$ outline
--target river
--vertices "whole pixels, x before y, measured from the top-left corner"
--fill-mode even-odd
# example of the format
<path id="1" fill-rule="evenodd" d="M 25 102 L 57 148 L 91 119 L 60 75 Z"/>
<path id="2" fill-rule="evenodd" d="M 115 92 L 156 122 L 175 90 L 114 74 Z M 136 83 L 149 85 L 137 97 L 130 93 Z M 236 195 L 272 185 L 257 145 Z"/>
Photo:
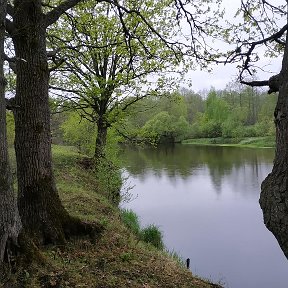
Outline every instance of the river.
<path id="1" fill-rule="evenodd" d="M 263 223 L 262 212 L 258 204 L 261 182 L 271 170 L 274 153 L 273 149 L 250 149 L 246 148 L 182 145 L 178 145 L 155 148 L 124 148 L 121 155 L 124 166 L 124 175 L 129 176 L 126 182 L 126 186 L 134 187 L 130 190 L 133 200 L 122 203 L 123 207 L 131 209 L 139 215 L 142 227 L 149 224 L 156 224 L 163 233 L 166 247 L 170 250 L 174 250 L 185 259 L 190 257 L 190 268 L 192 273 L 221 284 L 228 288 L 286 288 L 288 284 L 288 263 L 274 237 L 265 227 Z"/>

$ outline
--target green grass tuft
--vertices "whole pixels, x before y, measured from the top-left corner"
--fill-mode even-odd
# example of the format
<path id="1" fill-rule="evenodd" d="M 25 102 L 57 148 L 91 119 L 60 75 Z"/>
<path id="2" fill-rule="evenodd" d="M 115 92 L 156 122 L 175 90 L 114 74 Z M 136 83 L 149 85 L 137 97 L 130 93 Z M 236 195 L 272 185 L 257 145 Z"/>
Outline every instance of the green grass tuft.
<path id="1" fill-rule="evenodd" d="M 122 221 L 131 232 L 138 237 L 138 239 L 144 241 L 142 242 L 148 243 L 152 245 L 156 248 L 160 250 L 164 249 L 163 237 L 162 233 L 156 225 L 149 225 L 145 228 L 141 229 L 138 215 L 133 211 L 129 209 L 122 209 L 121 212 L 121 219 Z"/>
<path id="2" fill-rule="evenodd" d="M 131 232 L 137 236 L 141 235 L 140 234 L 140 229 L 141 231 L 139 219 L 136 213 L 131 210 L 127 209 L 122 209 L 121 212 L 121 217 L 122 221 L 131 231 Z"/>

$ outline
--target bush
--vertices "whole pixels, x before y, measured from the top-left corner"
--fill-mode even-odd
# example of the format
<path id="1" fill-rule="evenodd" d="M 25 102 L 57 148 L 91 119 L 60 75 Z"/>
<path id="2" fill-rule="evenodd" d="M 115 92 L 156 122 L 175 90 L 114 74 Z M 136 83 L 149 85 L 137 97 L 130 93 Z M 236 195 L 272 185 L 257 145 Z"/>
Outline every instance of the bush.
<path id="1" fill-rule="evenodd" d="M 205 123 L 204 124 L 201 128 L 205 137 L 210 138 L 214 138 L 221 137 L 222 135 L 222 130 L 221 123 L 219 122 L 209 121 Z"/>
<path id="2" fill-rule="evenodd" d="M 274 136 L 275 134 L 275 125 L 273 119 L 265 119 L 260 122 L 259 122 L 254 125 L 255 127 L 256 135 L 259 136 Z"/>
<path id="3" fill-rule="evenodd" d="M 162 233 L 156 225 L 150 225 L 145 228 L 141 230 L 141 240 L 147 243 L 149 243 L 153 245 L 155 247 L 160 250 L 163 250 L 164 248 L 163 237 Z"/>

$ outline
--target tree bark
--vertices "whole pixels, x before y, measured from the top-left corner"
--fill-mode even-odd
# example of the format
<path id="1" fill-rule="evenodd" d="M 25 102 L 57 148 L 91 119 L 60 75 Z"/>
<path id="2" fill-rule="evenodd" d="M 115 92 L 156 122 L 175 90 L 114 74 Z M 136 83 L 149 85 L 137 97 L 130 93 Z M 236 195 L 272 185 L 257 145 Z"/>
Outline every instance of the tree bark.
<path id="1" fill-rule="evenodd" d="M 286 37 L 286 44 L 282 63 L 282 67 L 279 78 L 279 92 L 278 101 L 275 109 L 276 139 L 276 147 L 274 163 L 272 171 L 263 182 L 261 186 L 260 205 L 263 211 L 264 218 L 264 222 L 268 229 L 273 233 L 286 257 L 288 260 L 288 96 L 288 37 Z"/>
<path id="2" fill-rule="evenodd" d="M 6 10 L 7 0 L 0 0 L 0 200 L 0 266 L 3 261 L 5 256 L 8 257 L 10 251 L 8 251 L 13 245 L 17 246 L 18 238 L 22 227 L 20 217 L 18 211 L 16 199 L 13 189 L 12 177 L 9 165 L 6 128 L 6 113 L 5 90 L 5 82 L 3 67 L 4 57 L 3 59 L 4 51 L 4 43 Z"/>
<path id="3" fill-rule="evenodd" d="M 15 0 L 14 9 L 18 12 L 13 14 L 13 22 L 14 28 L 11 34 L 14 45 L 17 62 L 16 67 L 17 74 L 15 103 L 17 108 L 13 110 L 15 118 L 15 146 L 17 165 L 18 191 L 18 205 L 25 233 L 37 243 L 41 244 L 54 243 L 63 243 L 68 235 L 89 232 L 88 225 L 82 226 L 80 221 L 69 216 L 62 204 L 57 191 L 53 174 L 52 166 L 50 120 L 50 114 L 48 92 L 49 73 L 46 48 L 46 18 L 42 11 L 40 0 Z"/>
<path id="4" fill-rule="evenodd" d="M 100 159 L 102 156 L 103 158 L 105 154 L 104 150 L 107 142 L 107 134 L 108 126 L 106 122 L 103 118 L 103 116 L 99 115 L 99 118 L 97 122 L 97 132 L 95 150 L 95 156 L 94 154 L 95 159 Z"/>

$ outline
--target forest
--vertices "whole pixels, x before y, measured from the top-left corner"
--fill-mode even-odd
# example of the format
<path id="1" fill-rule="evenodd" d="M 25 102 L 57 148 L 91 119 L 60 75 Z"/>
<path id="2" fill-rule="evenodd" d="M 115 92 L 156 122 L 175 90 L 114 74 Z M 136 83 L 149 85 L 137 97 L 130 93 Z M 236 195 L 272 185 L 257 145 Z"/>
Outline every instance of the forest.
<path id="1" fill-rule="evenodd" d="M 154 145 L 203 138 L 222 138 L 229 142 L 236 138 L 268 136 L 275 137 L 276 152 L 273 170 L 264 181 L 261 187 L 260 203 L 267 228 L 272 232 L 284 254 L 288 257 L 287 225 L 288 221 L 287 193 L 288 101 L 288 81 L 287 2 L 276 4 L 265 1 L 240 1 L 233 22 L 228 16 L 224 2 L 211 0 L 183 1 L 125 0 L 86 1 L 74 0 L 52 1 L 40 0 L 14 1 L 0 0 L 0 196 L 0 280 L 4 287 L 22 287 L 74 287 L 78 284 L 68 284 L 69 272 L 62 280 L 59 266 L 56 274 L 48 269 L 50 260 L 69 258 L 68 263 L 79 251 L 72 255 L 68 251 L 75 239 L 81 239 L 80 250 L 86 245 L 98 253 L 96 242 L 108 238 L 114 240 L 113 247 L 122 246 L 118 261 L 127 262 L 134 258 L 125 249 L 125 240 L 108 228 L 119 226 L 119 180 L 117 166 L 117 143 Z M 213 65 L 237 65 L 239 72 L 238 78 L 221 91 L 209 86 L 204 92 L 194 92 L 185 76 L 189 70 L 212 70 Z M 265 79 L 258 79 L 257 70 L 265 70 L 257 60 L 282 58 L 282 68 Z M 98 192 L 108 190 L 107 200 L 89 196 L 83 181 L 93 175 Z M 62 188 L 60 178 L 66 180 L 78 178 L 83 194 L 76 196 Z M 84 218 L 76 207 L 86 193 L 89 197 L 84 201 L 94 203 L 98 213 L 84 212 Z M 138 260 L 134 287 L 147 287 L 148 276 L 142 281 L 139 277 L 142 262 Z M 28 264 L 47 263 L 44 275 L 39 275 L 41 269 L 24 269 Z M 94 287 L 118 287 L 114 269 L 109 283 Z M 96 264 L 100 276 L 106 266 L 105 254 Z M 62 174 L 69 165 L 79 168 L 77 172 Z M 179 283 L 193 276 L 175 268 L 182 275 Z M 113 220 L 107 220 L 108 210 L 116 213 Z M 136 238 L 128 249 L 138 249 Z M 212 283 L 201 283 L 198 287 L 208 287 Z M 81 170 L 91 170 L 83 177 Z M 45 250 L 50 244 L 53 248 L 49 253 Z M 77 205 L 71 211 L 70 201 Z M 58 145 L 71 146 L 68 150 Z M 162 275 L 165 283 L 171 282 Z M 107 203 L 98 208 L 97 203 Z M 149 248 L 143 258 L 148 257 Z M 36 278 L 30 277 L 34 273 Z"/>
<path id="2" fill-rule="evenodd" d="M 161 95 L 150 96 L 136 103 L 119 118 L 109 125 L 107 146 L 113 146 L 117 143 L 154 145 L 166 143 L 180 143 L 184 140 L 204 138 L 222 138 L 223 143 L 232 143 L 237 139 L 253 137 L 275 136 L 275 127 L 273 117 L 274 110 L 277 100 L 277 95 L 242 86 L 234 87 L 230 84 L 227 89 L 217 91 L 213 88 L 199 93 L 183 88 L 178 91 Z M 75 110 L 58 113 L 52 113 L 51 119 L 52 131 L 52 143 L 58 144 L 75 145 L 82 153 L 92 156 L 95 150 L 97 131 L 97 125 L 83 117 Z M 13 140 L 13 120 L 10 114 L 10 128 L 8 136 L 11 144 Z M 57 112 L 57 103 L 54 103 L 54 108 Z"/>

